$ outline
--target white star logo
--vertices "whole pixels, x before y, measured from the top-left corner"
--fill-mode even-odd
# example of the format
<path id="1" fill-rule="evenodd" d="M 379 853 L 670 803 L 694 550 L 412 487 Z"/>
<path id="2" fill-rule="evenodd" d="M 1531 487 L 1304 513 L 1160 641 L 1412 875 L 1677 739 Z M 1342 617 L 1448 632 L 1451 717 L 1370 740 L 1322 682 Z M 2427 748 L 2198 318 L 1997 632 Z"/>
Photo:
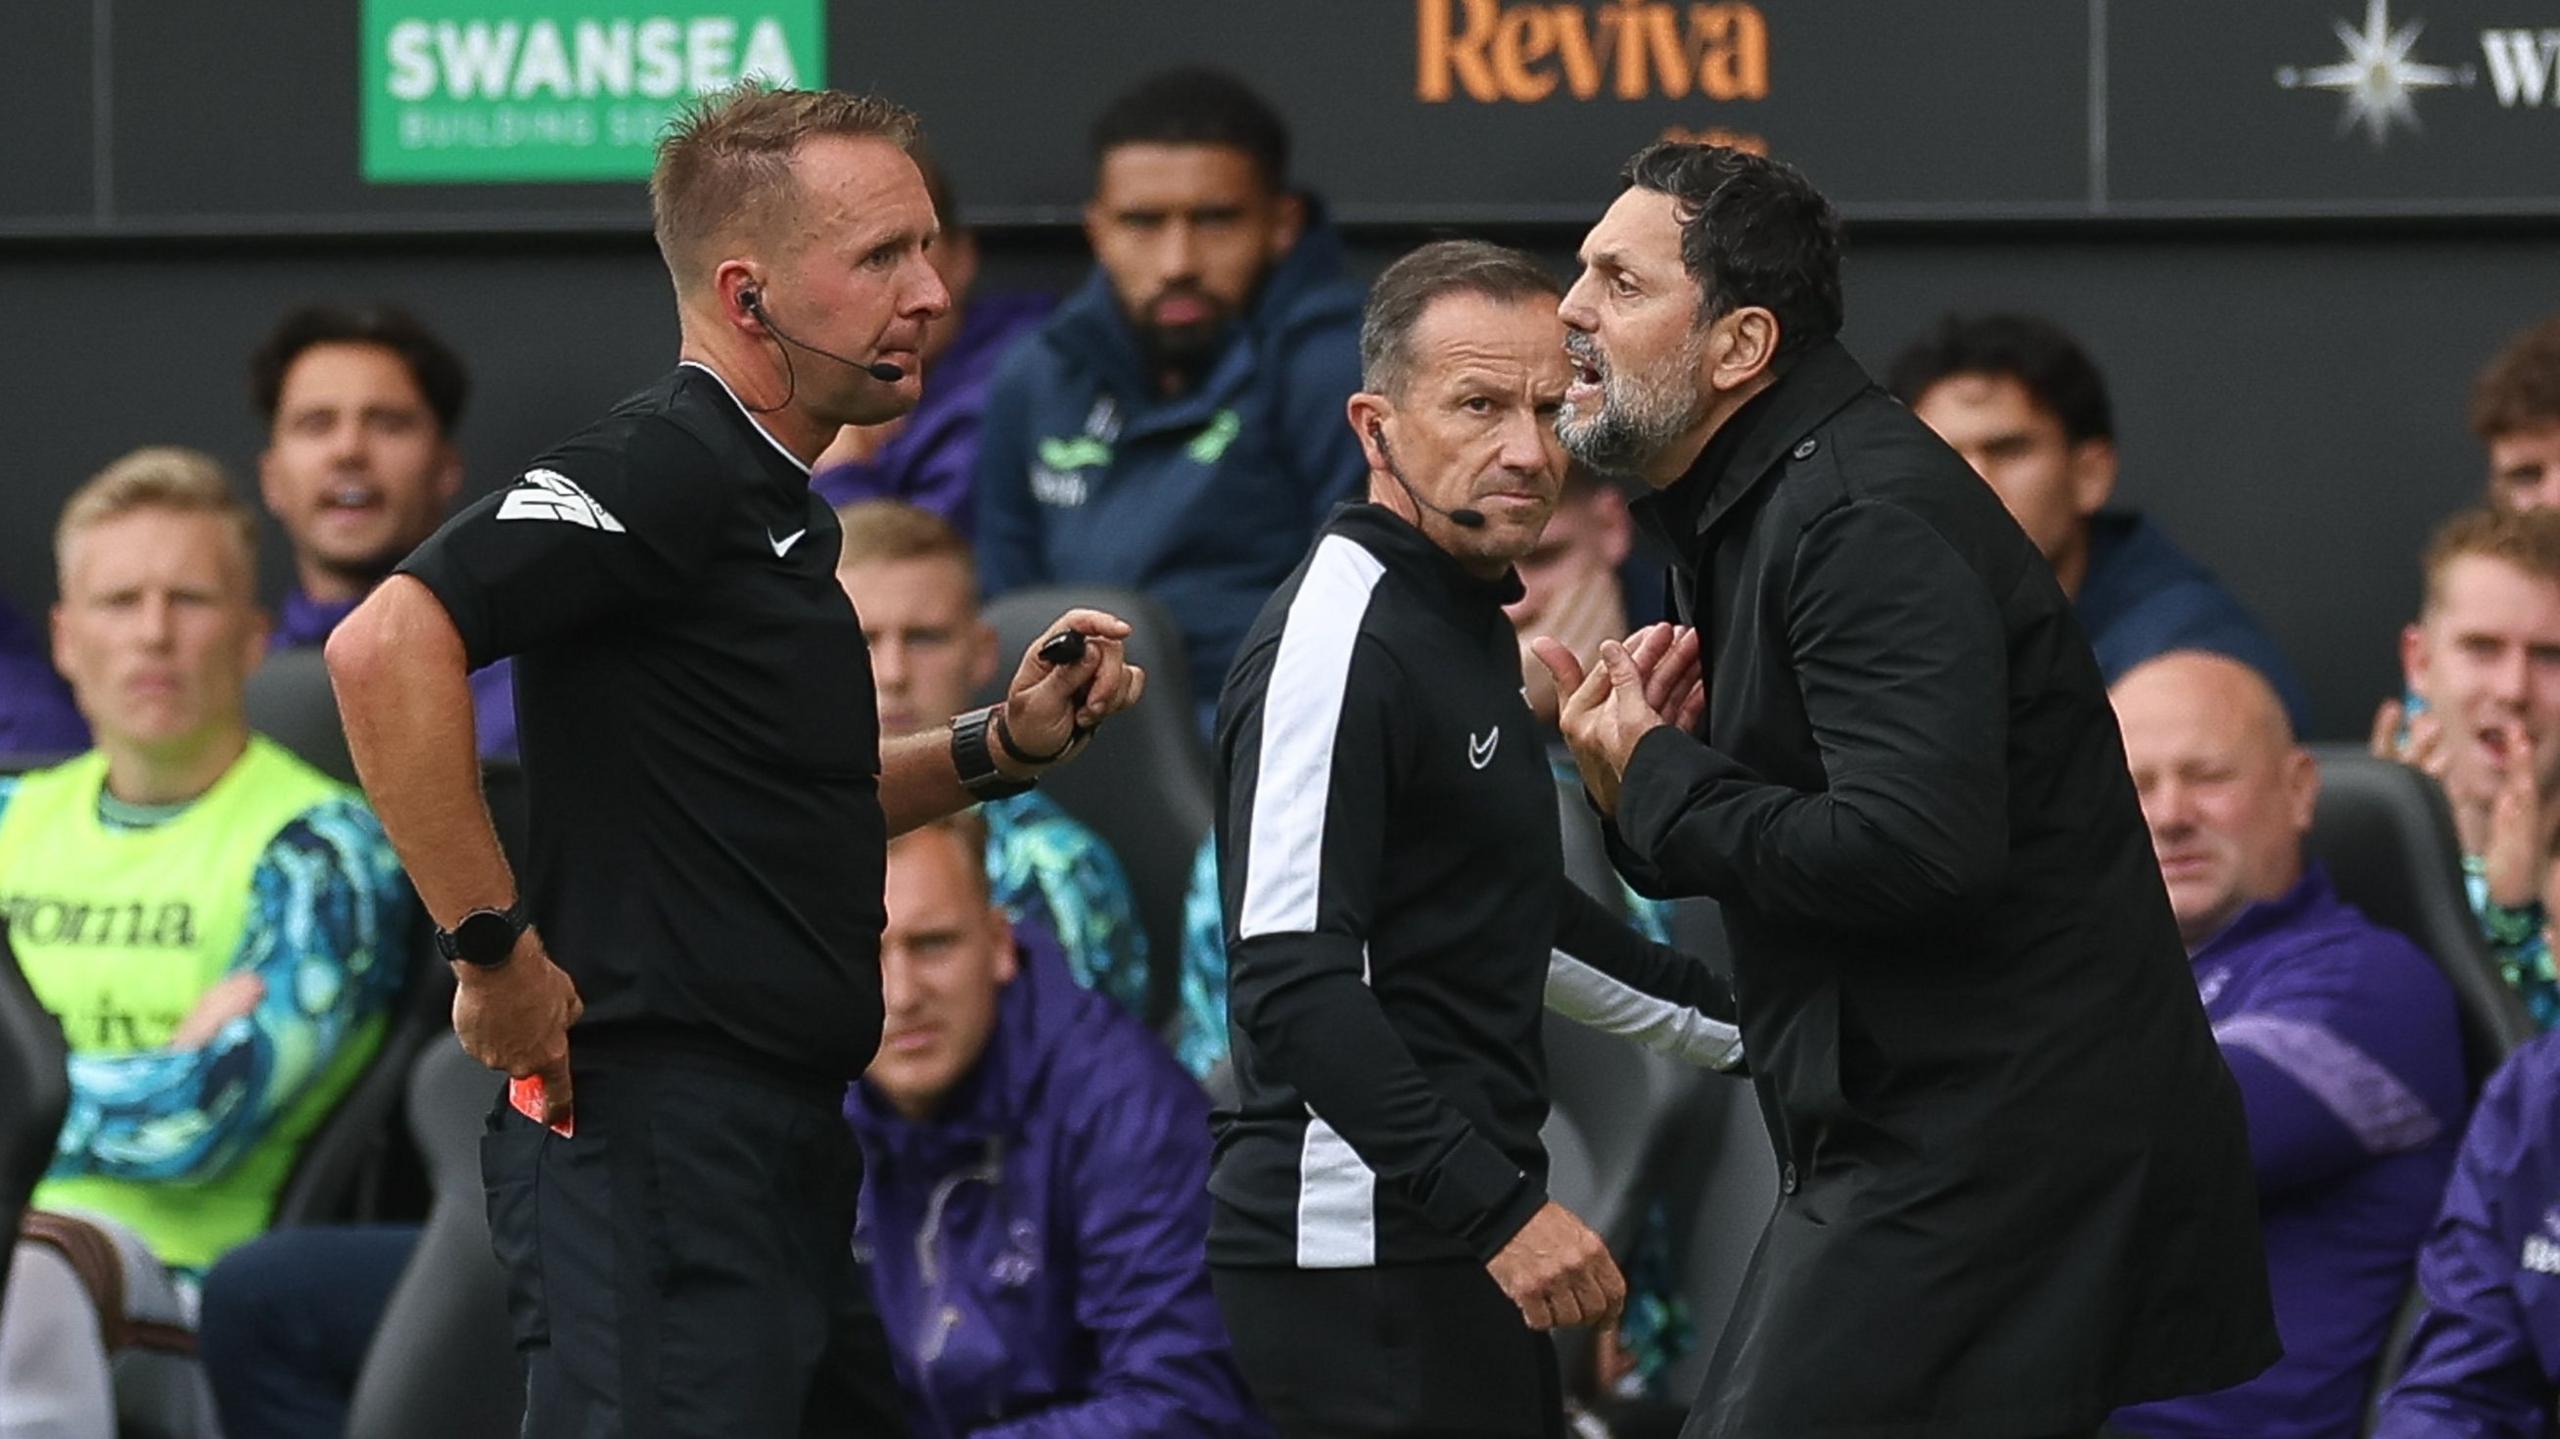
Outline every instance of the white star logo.
<path id="1" fill-rule="evenodd" d="M 2418 90 L 2472 86 L 2477 72 L 2472 66 L 2452 67 L 2415 62 L 2409 55 L 2425 22 L 2414 19 L 2394 30 L 2387 15 L 2388 0 L 2368 0 L 2363 31 L 2352 30 L 2344 20 L 2333 20 L 2333 29 L 2344 46 L 2347 57 L 2342 63 L 2304 68 L 2281 66 L 2274 77 L 2282 88 L 2327 90 L 2342 93 L 2344 104 L 2338 129 L 2342 133 L 2361 124 L 2374 148 L 2381 149 L 2394 122 L 2404 123 L 2414 132 L 2422 129 L 2411 98 Z"/>

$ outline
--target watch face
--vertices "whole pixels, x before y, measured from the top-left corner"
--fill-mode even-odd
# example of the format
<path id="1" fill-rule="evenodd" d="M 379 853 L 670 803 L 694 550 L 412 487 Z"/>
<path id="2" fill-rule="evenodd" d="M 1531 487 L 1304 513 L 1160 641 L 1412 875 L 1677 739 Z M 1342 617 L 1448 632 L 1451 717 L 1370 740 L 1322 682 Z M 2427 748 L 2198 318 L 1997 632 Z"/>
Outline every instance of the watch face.
<path id="1" fill-rule="evenodd" d="M 505 915 L 496 911 L 482 910 L 468 915 L 454 931 L 454 946 L 458 956 L 466 962 L 485 967 L 502 963 L 511 954 L 517 932 Z"/>

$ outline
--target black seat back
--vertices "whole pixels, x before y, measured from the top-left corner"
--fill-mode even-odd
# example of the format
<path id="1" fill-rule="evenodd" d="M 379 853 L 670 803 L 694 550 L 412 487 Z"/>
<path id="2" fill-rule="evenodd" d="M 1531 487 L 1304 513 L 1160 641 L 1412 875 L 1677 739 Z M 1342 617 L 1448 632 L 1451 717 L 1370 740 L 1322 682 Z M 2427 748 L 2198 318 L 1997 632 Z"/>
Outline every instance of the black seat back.
<path id="1" fill-rule="evenodd" d="M 12 1241 L 0 1244 L 0 1292 L 4 1292 L 18 1228 L 33 1190 L 49 1166 L 71 1094 L 67 1071 L 68 1046 L 59 1023 L 39 1002 L 17 961 L 5 920 L 0 920 L 0 1225 L 0 1238 Z"/>
<path id="2" fill-rule="evenodd" d="M 351 1439 L 502 1439 L 517 1433 L 524 1397 L 520 1365 L 511 1343 L 505 1276 L 491 1250 L 478 1145 L 502 1082 L 448 1038 L 425 1046 L 413 1066 L 408 1095 L 408 1124 L 425 1160 L 434 1196 L 428 1220 L 369 1346 L 349 1410 L 347 1432 Z"/>
<path id="3" fill-rule="evenodd" d="M 2465 894 L 2459 841 L 2443 793 L 2434 782 L 2412 768 L 2342 745 L 2312 746 L 2321 774 L 2321 792 L 2308 845 L 2309 854 L 2326 869 L 2342 897 L 2376 922 L 2406 935 L 2437 962 L 2453 989 L 2464 1034 L 2467 1066 L 2474 1089 L 2535 1028 L 2518 997 L 2498 972 Z"/>
<path id="4" fill-rule="evenodd" d="M 250 728 L 269 737 L 318 770 L 344 783 L 356 783 L 355 771 L 320 645 L 271 650 L 248 680 L 242 699 Z"/>
<path id="5" fill-rule="evenodd" d="M 984 616 L 999 635 L 999 679 L 987 700 L 999 699 L 1023 653 L 1064 611 L 1079 607 L 1105 610 L 1132 623 L 1127 657 L 1148 672 L 1143 702 L 1106 725 L 1087 751 L 1042 780 L 1041 790 L 1110 845 L 1128 874 L 1139 920 L 1147 936 L 1151 970 L 1148 1021 L 1160 1026 L 1175 1009 L 1186 892 L 1200 845 L 1211 827 L 1215 799 L 1209 759 L 1199 734 L 1179 627 L 1161 604 L 1133 589 L 1060 586 L 1012 592 L 988 605 Z"/>

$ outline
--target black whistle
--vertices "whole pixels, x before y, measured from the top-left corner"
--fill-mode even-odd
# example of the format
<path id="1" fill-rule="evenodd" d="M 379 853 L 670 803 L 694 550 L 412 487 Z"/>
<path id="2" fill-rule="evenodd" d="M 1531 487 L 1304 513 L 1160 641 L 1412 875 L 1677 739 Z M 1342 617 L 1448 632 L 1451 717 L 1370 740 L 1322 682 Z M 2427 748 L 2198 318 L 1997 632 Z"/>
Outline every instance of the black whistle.
<path id="1" fill-rule="evenodd" d="M 1037 658 L 1052 668 L 1071 666 L 1084 656 L 1087 636 L 1081 630 L 1068 629 L 1052 636 L 1042 642 L 1037 651 Z"/>

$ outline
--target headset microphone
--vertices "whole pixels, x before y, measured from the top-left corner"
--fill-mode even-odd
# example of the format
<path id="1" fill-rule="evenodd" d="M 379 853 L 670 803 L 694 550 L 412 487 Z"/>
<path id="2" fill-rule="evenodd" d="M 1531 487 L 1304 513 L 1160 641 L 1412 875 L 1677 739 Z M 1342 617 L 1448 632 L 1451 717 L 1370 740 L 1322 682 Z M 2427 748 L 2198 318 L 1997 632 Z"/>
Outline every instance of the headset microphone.
<path id="1" fill-rule="evenodd" d="M 1476 529 L 1485 526 L 1488 518 L 1480 511 L 1469 507 L 1449 509 L 1435 505 L 1424 499 L 1401 471 L 1384 436 L 1381 426 L 1373 421 L 1369 427 L 1369 435 L 1385 460 L 1388 472 L 1405 491 L 1418 507 L 1440 515 L 1463 528 Z"/>
<path id="2" fill-rule="evenodd" d="M 764 311 L 760 291 L 750 289 L 740 294 L 740 304 L 779 340 L 801 349 L 861 370 L 882 383 L 895 384 L 906 378 L 907 370 L 893 363 L 885 361 L 862 362 L 803 342 L 784 332 Z"/>

